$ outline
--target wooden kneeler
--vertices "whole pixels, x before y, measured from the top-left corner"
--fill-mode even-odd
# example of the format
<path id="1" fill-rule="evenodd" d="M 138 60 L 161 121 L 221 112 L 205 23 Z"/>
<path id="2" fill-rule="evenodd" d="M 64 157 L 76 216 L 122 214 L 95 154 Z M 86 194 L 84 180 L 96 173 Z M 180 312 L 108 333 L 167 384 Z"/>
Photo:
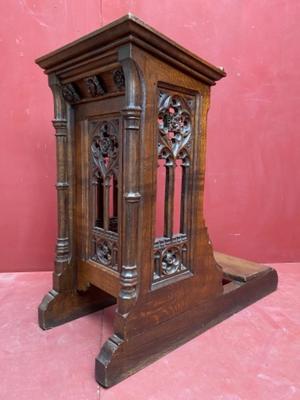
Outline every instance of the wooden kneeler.
<path id="1" fill-rule="evenodd" d="M 53 122 L 56 132 L 57 154 L 58 233 L 53 288 L 44 298 L 39 308 L 39 325 L 45 330 L 116 303 L 114 333 L 105 343 L 96 359 L 96 379 L 102 385 L 108 388 L 200 333 L 276 289 L 278 276 L 272 268 L 213 252 L 203 217 L 203 201 L 206 142 L 206 121 L 210 97 L 210 87 L 225 74 L 223 70 L 215 67 L 192 54 L 131 15 L 128 15 L 92 33 L 37 60 L 48 76 L 54 99 L 55 116 Z"/>

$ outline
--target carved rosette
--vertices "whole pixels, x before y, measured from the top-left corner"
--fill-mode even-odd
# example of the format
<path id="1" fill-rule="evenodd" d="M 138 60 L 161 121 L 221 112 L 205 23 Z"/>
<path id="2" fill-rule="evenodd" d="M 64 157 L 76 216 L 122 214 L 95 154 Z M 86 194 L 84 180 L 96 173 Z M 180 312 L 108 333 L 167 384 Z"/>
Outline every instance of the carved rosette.
<path id="1" fill-rule="evenodd" d="M 163 239 L 155 241 L 154 252 L 154 273 L 153 277 L 154 283 L 164 279 L 178 274 L 184 272 L 188 270 L 186 257 L 187 251 L 187 237 L 184 235 L 179 235 L 171 239 Z"/>
<path id="2" fill-rule="evenodd" d="M 179 249 L 175 247 L 172 247 L 165 250 L 163 255 L 162 258 L 162 267 L 161 267 L 163 274 L 168 275 L 175 274 L 173 273 L 177 272 L 181 264 L 180 256 L 179 253 Z"/>
<path id="3" fill-rule="evenodd" d="M 94 247 L 93 256 L 90 258 L 94 261 L 99 263 L 104 266 L 117 270 L 118 268 L 117 258 L 118 256 L 118 240 L 117 235 L 113 236 L 111 233 L 106 235 L 98 231 L 94 231 Z"/>

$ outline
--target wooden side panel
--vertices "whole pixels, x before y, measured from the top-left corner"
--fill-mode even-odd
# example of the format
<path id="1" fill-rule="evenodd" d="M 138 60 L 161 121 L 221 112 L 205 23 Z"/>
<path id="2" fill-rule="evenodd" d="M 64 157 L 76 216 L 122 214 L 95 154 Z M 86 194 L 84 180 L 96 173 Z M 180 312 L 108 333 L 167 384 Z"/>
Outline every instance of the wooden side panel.
<path id="1" fill-rule="evenodd" d="M 116 332 L 126 337 L 146 330 L 147 326 L 159 324 L 165 320 L 194 306 L 209 297 L 216 296 L 223 292 L 222 279 L 222 272 L 215 262 L 203 216 L 203 195 L 206 140 L 206 120 L 209 103 L 209 87 L 171 68 L 155 58 L 145 54 L 142 50 L 134 48 L 132 55 L 143 73 L 142 78 L 146 96 L 144 105 L 145 111 L 145 117 L 140 134 L 140 161 L 141 165 L 140 188 L 141 199 L 140 201 L 141 213 L 139 221 L 140 236 L 143 240 L 143 244 L 139 247 L 135 257 L 141 257 L 138 272 L 138 298 L 125 319 L 119 319 L 116 324 Z M 152 288 L 154 267 L 155 213 L 156 174 L 158 149 L 158 90 L 159 86 L 184 96 L 193 96 L 195 100 L 195 111 L 193 119 L 193 163 L 190 170 L 191 176 L 189 187 L 191 194 L 191 201 L 189 213 L 190 222 L 188 234 L 190 250 L 188 254 L 192 272 L 172 277 L 160 288 Z"/>
<path id="2" fill-rule="evenodd" d="M 113 176 L 118 180 L 118 186 L 122 189 L 122 122 L 120 113 L 124 100 L 124 95 L 120 93 L 120 95 L 87 103 L 81 103 L 76 106 L 75 123 L 75 144 L 76 154 L 75 167 L 76 171 L 75 226 L 76 245 L 75 243 L 76 259 L 78 267 L 78 289 L 85 290 L 92 284 L 112 295 L 117 297 L 119 292 L 119 273 L 121 262 L 121 250 L 118 232 L 113 231 L 109 215 L 109 207 L 112 200 L 110 187 Z M 101 227 L 96 225 L 95 215 L 97 206 L 95 202 L 94 183 L 97 176 L 101 177 L 102 187 L 102 215 L 103 223 Z M 122 215 L 121 209 L 122 207 L 120 195 L 117 201 L 118 207 L 118 215 Z M 118 219 L 118 230 L 121 229 L 121 221 Z"/>

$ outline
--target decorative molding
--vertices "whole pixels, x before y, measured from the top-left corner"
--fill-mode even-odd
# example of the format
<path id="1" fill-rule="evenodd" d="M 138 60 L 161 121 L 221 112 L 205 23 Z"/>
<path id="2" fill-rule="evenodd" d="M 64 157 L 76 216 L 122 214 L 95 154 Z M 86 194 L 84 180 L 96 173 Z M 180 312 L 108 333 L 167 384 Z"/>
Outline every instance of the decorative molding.
<path id="1" fill-rule="evenodd" d="M 168 246 L 178 244 L 186 243 L 187 241 L 187 235 L 185 234 L 181 234 L 175 235 L 171 238 L 163 237 L 160 238 L 155 240 L 154 247 L 156 249 L 163 249 L 167 247 Z"/>
<path id="2" fill-rule="evenodd" d="M 118 90 L 121 90 L 125 88 L 125 78 L 124 74 L 123 69 L 118 69 L 113 72 L 113 79 L 116 86 Z"/>
<path id="3" fill-rule="evenodd" d="M 91 97 L 101 96 L 105 94 L 106 92 L 104 85 L 102 81 L 100 81 L 100 78 L 96 76 L 91 76 L 89 77 L 84 79 L 84 81 L 87 87 L 89 93 Z"/>
<path id="4" fill-rule="evenodd" d="M 140 275 L 141 261 L 139 255 L 139 249 L 142 244 L 142 240 L 140 226 L 140 210 L 142 198 L 141 189 L 141 160 L 140 156 L 141 152 L 142 134 L 142 106 L 144 103 L 145 90 L 143 88 L 144 83 L 141 70 L 132 57 L 133 49 L 131 44 L 126 44 L 118 49 L 118 56 L 122 67 L 113 74 L 114 82 L 119 90 L 125 89 L 125 105 L 121 112 L 123 118 L 122 141 L 122 162 L 126 167 L 122 172 L 122 192 L 125 196 L 123 206 L 123 215 L 126 215 L 126 219 L 121 228 L 120 233 L 122 238 L 121 249 L 121 258 L 122 260 L 120 278 L 120 290 L 118 300 L 118 314 L 124 316 L 130 312 L 136 301 L 138 296 L 137 283 Z"/>
<path id="5" fill-rule="evenodd" d="M 81 98 L 74 85 L 75 84 L 69 83 L 62 86 L 62 94 L 65 100 L 70 103 L 75 103 L 80 101 L 81 99 Z"/>

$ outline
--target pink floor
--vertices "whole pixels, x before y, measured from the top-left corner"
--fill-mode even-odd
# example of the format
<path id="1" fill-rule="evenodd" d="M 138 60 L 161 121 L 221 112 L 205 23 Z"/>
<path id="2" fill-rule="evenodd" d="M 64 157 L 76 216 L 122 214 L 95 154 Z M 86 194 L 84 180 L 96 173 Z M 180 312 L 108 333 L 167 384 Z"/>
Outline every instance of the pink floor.
<path id="1" fill-rule="evenodd" d="M 113 314 L 112 308 L 85 317 L 48 331 L 42 331 L 37 324 L 37 307 L 42 296 L 51 286 L 51 274 L 47 272 L 29 273 L 0 273 L 0 400 L 94 400 L 98 399 L 113 400 L 246 400 L 277 400 L 300 399 L 300 264 L 278 264 L 274 266 L 279 274 L 279 290 L 194 339 L 133 376 L 110 389 L 102 389 L 94 380 L 94 359 L 101 345 L 110 333 Z"/>

